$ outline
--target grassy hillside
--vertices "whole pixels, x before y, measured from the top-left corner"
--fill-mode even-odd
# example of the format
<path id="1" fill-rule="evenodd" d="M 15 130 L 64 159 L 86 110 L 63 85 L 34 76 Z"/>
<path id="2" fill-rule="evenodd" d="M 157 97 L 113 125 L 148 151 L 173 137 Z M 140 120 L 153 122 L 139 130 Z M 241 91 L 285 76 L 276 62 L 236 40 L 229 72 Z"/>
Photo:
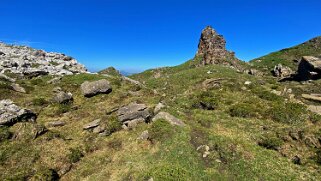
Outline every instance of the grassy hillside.
<path id="1" fill-rule="evenodd" d="M 321 54 L 321 37 L 317 37 L 315 38 L 310 40 L 306 42 L 296 46 L 289 48 L 283 49 L 279 51 L 275 52 L 269 54 L 255 59 L 249 62 L 252 64 L 252 65 L 260 70 L 263 70 L 264 72 L 268 72 L 272 70 L 274 66 L 280 63 L 283 65 L 290 67 L 292 70 L 296 71 L 297 69 L 298 61 L 300 61 L 302 56 L 320 56 Z"/>
<path id="2" fill-rule="evenodd" d="M 67 123 L 64 127 L 49 128 L 48 132 L 34 139 L 31 135 L 34 123 L 19 123 L 11 127 L 3 127 L 0 131 L 1 138 L 0 149 L 0 180 L 22 180 L 26 179 L 37 180 L 51 180 L 54 171 L 58 172 L 69 166 L 70 170 L 60 180 L 147 180 L 151 178 L 157 181 L 166 180 L 321 180 L 320 171 L 321 157 L 319 140 L 321 139 L 321 117 L 306 110 L 306 106 L 298 103 L 301 93 L 321 93 L 316 87 L 321 85 L 321 81 L 317 81 L 308 88 L 296 83 L 281 84 L 270 78 L 256 77 L 240 73 L 231 68 L 215 65 L 195 68 L 193 60 L 179 66 L 149 70 L 131 77 L 143 83 L 142 88 L 124 81 L 118 77 L 83 74 L 66 76 L 56 84 L 45 83 L 52 78 L 48 76 L 29 80 L 19 80 L 18 83 L 27 89 L 27 94 L 13 92 L 6 81 L 1 80 L 1 99 L 11 99 L 20 106 L 29 108 L 38 113 L 37 125 L 45 125 L 51 121 L 63 120 Z M 161 101 L 167 106 L 163 110 L 182 120 L 187 125 L 183 127 L 173 126 L 163 119 L 148 124 L 142 123 L 135 129 L 127 131 L 118 129 L 117 124 L 114 125 L 117 131 L 108 136 L 101 136 L 81 129 L 85 124 L 99 118 L 108 123 L 113 121 L 115 117 L 111 110 L 134 101 L 146 104 L 151 110 Z M 106 95 L 100 95 L 90 98 L 82 97 L 79 84 L 87 80 L 98 80 L 107 78 L 113 86 L 113 93 Z M 73 92 L 75 102 L 65 105 L 59 105 L 51 102 L 53 88 L 59 86 L 66 91 Z M 292 88 L 296 98 L 290 98 L 290 94 L 276 95 L 270 91 L 282 91 L 286 88 Z M 136 140 L 144 130 L 148 130 L 150 135 L 149 140 Z M 208 146 L 209 155 L 204 155 Z M 296 156 L 300 158 L 300 163 L 296 160 Z"/>

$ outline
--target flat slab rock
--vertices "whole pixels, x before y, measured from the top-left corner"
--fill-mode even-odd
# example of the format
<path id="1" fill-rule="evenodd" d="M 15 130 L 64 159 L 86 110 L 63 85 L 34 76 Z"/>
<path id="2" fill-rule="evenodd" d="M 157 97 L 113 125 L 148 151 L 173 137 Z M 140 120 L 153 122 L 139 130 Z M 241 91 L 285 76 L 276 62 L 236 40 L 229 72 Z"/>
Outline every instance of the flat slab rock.
<path id="1" fill-rule="evenodd" d="M 321 95 L 317 94 L 302 94 L 302 97 L 305 99 L 314 101 L 321 102 Z"/>
<path id="2" fill-rule="evenodd" d="M 185 123 L 179 119 L 170 114 L 166 112 L 161 112 L 157 114 L 152 120 L 153 121 L 155 121 L 159 119 L 163 119 L 167 120 L 170 124 L 180 126 L 185 126 Z"/>
<path id="3" fill-rule="evenodd" d="M 98 119 L 96 120 L 95 120 L 83 126 L 84 131 L 85 130 L 92 129 L 99 126 L 101 121 L 102 120 Z"/>
<path id="4" fill-rule="evenodd" d="M 128 105 L 120 108 L 117 112 L 118 118 L 120 122 L 124 122 L 132 120 L 139 119 L 141 118 L 145 120 L 149 118 L 151 115 L 148 110 L 147 106 L 144 104 L 142 104 L 132 103 Z"/>
<path id="5" fill-rule="evenodd" d="M 98 94 L 103 94 L 101 93 L 107 94 L 111 92 L 112 90 L 112 88 L 110 84 L 106 79 L 103 79 L 101 80 L 90 82 L 87 81 L 81 84 L 81 88 L 82 94 L 86 97 L 92 97 Z"/>
<path id="6" fill-rule="evenodd" d="M 0 126 L 11 126 L 16 123 L 19 122 L 30 121 L 34 122 L 35 121 L 37 117 L 35 113 L 34 113 L 30 110 L 18 107 L 18 106 L 13 103 L 13 101 L 9 100 L 1 100 L 0 103 Z"/>

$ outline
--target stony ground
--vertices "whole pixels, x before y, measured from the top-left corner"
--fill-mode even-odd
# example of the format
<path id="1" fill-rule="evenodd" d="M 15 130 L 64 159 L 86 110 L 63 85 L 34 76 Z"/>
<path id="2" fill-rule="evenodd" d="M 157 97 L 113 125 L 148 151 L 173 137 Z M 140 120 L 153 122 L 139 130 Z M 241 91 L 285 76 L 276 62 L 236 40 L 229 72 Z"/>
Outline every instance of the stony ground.
<path id="1" fill-rule="evenodd" d="M 130 77 L 141 82 L 129 81 L 117 75 L 100 74 L 96 75 L 84 74 L 66 76 L 51 82 L 54 77 L 46 76 L 39 78 L 17 80 L 16 83 L 23 87 L 27 93 L 15 92 L 7 80 L 1 79 L 1 100 L 10 99 L 21 108 L 28 108 L 37 114 L 36 122 L 18 122 L 13 125 L 1 127 L 0 162 L 0 180 L 53 180 L 58 177 L 62 180 L 209 180 L 317 180 L 321 178 L 320 171 L 321 155 L 320 151 L 321 127 L 320 116 L 307 110 L 307 105 L 316 105 L 320 103 L 302 98 L 302 94 L 320 93 L 318 87 L 321 82 L 317 81 L 305 84 L 294 82 L 279 83 L 276 78 L 254 76 L 239 72 L 232 68 L 216 65 L 195 68 L 188 62 L 178 67 L 155 69 Z M 80 87 L 85 81 L 92 82 L 103 79 L 109 80 L 112 90 L 92 96 L 85 97 Z M 67 96 L 57 99 L 58 92 L 72 93 L 72 100 Z M 158 111 L 168 116 L 157 117 Z M 122 109 L 130 109 L 128 114 Z"/>

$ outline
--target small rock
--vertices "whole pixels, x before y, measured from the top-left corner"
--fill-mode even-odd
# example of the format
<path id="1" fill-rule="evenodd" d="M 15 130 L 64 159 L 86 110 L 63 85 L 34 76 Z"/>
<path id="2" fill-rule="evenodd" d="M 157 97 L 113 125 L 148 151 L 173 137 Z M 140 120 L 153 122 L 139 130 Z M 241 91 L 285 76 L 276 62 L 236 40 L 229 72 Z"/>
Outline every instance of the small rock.
<path id="1" fill-rule="evenodd" d="M 249 85 L 253 82 L 249 81 L 245 81 L 244 85 L 245 83 L 245 85 Z"/>
<path id="2" fill-rule="evenodd" d="M 101 121 L 102 120 L 98 119 L 96 120 L 95 120 L 83 126 L 83 129 L 86 130 L 94 128 L 98 126 L 99 126 L 99 125 Z"/>
<path id="3" fill-rule="evenodd" d="M 149 138 L 149 134 L 148 130 L 144 130 L 146 131 L 143 131 L 139 137 L 136 139 L 143 140 L 147 140 Z"/>
<path id="4" fill-rule="evenodd" d="M 55 122 L 51 122 L 47 123 L 47 126 L 50 127 L 60 127 L 65 125 L 66 123 L 63 121 L 53 121 Z"/>
<path id="5" fill-rule="evenodd" d="M 154 114 L 158 114 L 156 113 L 160 112 L 161 109 L 165 107 L 165 105 L 164 104 L 160 102 L 160 103 L 157 104 L 154 110 Z"/>
<path id="6" fill-rule="evenodd" d="M 58 172 L 59 177 L 61 177 L 70 171 L 72 167 L 72 164 L 69 163 L 62 166 L 62 167 Z"/>
<path id="7" fill-rule="evenodd" d="M 313 101 L 321 102 L 321 95 L 315 94 L 302 94 L 302 97 L 305 99 Z"/>
<path id="8" fill-rule="evenodd" d="M 71 102 L 73 101 L 73 96 L 70 92 L 66 93 L 66 92 L 61 91 L 59 92 L 54 96 L 53 100 L 57 103 L 61 104 Z"/>
<path id="9" fill-rule="evenodd" d="M 12 89 L 17 92 L 24 93 L 26 93 L 25 89 L 18 84 L 12 83 L 14 84 L 11 84 Z"/>
<path id="10" fill-rule="evenodd" d="M 61 81 L 62 79 L 62 77 L 56 77 L 46 82 L 49 84 L 55 84 Z"/>
<path id="11" fill-rule="evenodd" d="M 146 105 L 143 104 L 131 103 L 129 105 L 119 108 L 117 112 L 118 118 L 119 121 L 123 123 L 125 122 L 129 122 L 133 120 L 142 119 L 145 121 L 146 121 L 150 118 L 151 114 L 150 114 L 148 109 Z M 137 122 L 136 120 L 135 122 Z"/>
<path id="12" fill-rule="evenodd" d="M 41 125 L 37 125 L 39 124 L 35 125 L 35 126 L 32 131 L 34 136 L 34 140 L 35 139 L 40 136 L 47 132 L 48 130 L 45 126 Z"/>
<path id="13" fill-rule="evenodd" d="M 98 133 L 96 134 L 104 132 L 106 129 L 106 127 L 101 125 L 99 126 L 98 126 L 93 129 L 93 133 Z"/>
<path id="14" fill-rule="evenodd" d="M 5 75 L 0 73 L 0 78 L 1 78 L 7 81 L 11 82 L 15 82 L 16 80 Z"/>
<path id="15" fill-rule="evenodd" d="M 167 120 L 170 124 L 180 126 L 185 126 L 185 125 L 181 120 L 166 112 L 161 112 L 157 114 L 152 120 L 153 121 L 155 121 L 159 119 L 163 119 Z"/>

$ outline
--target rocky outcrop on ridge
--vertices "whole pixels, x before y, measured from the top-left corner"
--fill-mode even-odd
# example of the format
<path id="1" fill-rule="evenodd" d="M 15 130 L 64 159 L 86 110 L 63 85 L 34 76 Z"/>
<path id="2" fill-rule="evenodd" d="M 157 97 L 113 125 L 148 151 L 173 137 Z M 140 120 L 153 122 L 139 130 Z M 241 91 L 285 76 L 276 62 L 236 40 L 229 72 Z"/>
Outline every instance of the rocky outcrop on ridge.
<path id="1" fill-rule="evenodd" d="M 80 64 L 73 58 L 64 54 L 59 53 L 47 52 L 41 50 L 37 50 L 26 46 L 22 46 L 8 45 L 0 42 L 0 73 L 10 72 L 24 76 L 34 77 L 44 75 L 71 75 L 75 73 L 83 73 L 88 72 L 84 65 Z"/>
<path id="2" fill-rule="evenodd" d="M 239 61 L 235 56 L 234 52 L 227 51 L 226 48 L 226 42 L 223 36 L 218 34 L 211 26 L 207 26 L 202 32 L 198 47 L 198 50 L 196 56 L 201 58 L 201 65 L 222 64 L 224 65 L 237 66 Z"/>

